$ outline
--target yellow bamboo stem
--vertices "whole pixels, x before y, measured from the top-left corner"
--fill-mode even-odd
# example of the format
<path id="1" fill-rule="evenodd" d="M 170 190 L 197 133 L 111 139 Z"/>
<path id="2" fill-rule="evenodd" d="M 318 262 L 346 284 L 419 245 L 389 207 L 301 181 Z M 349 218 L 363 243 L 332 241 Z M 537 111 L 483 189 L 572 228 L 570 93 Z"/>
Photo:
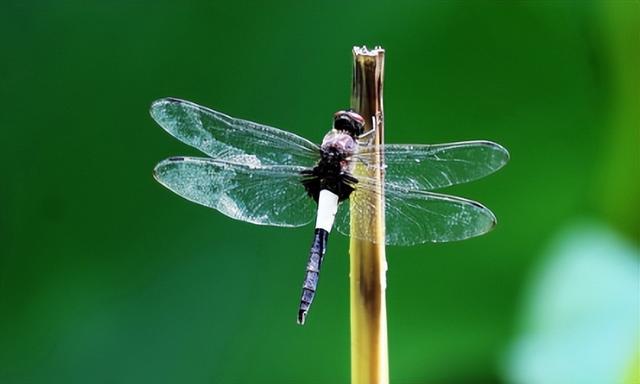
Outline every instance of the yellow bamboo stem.
<path id="1" fill-rule="evenodd" d="M 351 384 L 387 384 L 389 380 L 385 291 L 386 285 L 385 232 L 384 209 L 384 191 L 382 187 L 376 193 L 353 193 L 351 199 L 350 282 L 351 338 Z M 363 47 L 353 47 L 353 60 L 354 58 L 351 107 L 366 120 L 365 132 L 375 128 L 372 146 L 384 144 L 383 107 L 383 84 L 384 50 L 379 47 L 370 51 Z M 383 158 L 379 155 L 369 160 L 369 166 L 358 166 L 354 171 L 354 176 L 365 175 L 383 181 Z M 364 217 L 354 207 L 363 204 L 375 207 L 375 214 L 371 217 Z M 377 240 L 373 242 L 356 238 L 356 234 L 369 233 Z"/>

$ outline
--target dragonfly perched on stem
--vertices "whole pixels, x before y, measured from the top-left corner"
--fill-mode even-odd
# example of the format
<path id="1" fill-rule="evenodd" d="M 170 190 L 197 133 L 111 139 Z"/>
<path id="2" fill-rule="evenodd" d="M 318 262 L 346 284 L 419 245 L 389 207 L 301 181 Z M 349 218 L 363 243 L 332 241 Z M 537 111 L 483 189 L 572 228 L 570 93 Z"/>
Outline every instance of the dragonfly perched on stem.
<path id="1" fill-rule="evenodd" d="M 256 224 L 289 227 L 303 226 L 316 219 L 315 231 L 306 271 L 297 322 L 303 324 L 314 297 L 329 233 L 334 226 L 341 233 L 374 242 L 376 237 L 364 231 L 350 233 L 350 210 L 345 201 L 362 201 L 351 209 L 366 218 L 375 208 L 364 199 L 348 199 L 357 193 L 379 193 L 383 189 L 386 223 L 386 245 L 409 245 L 460 240 L 486 233 L 494 227 L 496 219 L 490 210 L 475 201 L 431 191 L 481 178 L 501 168 L 509 159 L 508 151 L 498 144 L 487 141 L 470 141 L 435 145 L 403 144 L 370 145 L 369 135 L 363 135 L 364 120 L 354 110 L 339 111 L 334 115 L 332 128 L 325 136 L 320 146 L 290 132 L 229 116 L 184 100 L 166 98 L 153 102 L 150 112 L 154 120 L 174 137 L 204 153 L 206 157 L 171 157 L 159 163 L 154 170 L 154 177 L 170 190 L 191 201 L 215 209 L 231 218 Z M 375 179 L 365 176 L 354 177 L 352 173 L 355 166 L 369 167 L 376 155 L 384 159 L 384 185 Z"/>

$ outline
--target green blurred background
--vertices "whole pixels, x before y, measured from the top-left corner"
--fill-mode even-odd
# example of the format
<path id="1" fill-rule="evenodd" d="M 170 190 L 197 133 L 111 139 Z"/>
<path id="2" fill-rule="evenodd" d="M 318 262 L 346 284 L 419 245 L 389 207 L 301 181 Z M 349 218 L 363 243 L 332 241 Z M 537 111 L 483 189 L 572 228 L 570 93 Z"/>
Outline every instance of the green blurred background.
<path id="1" fill-rule="evenodd" d="M 339 2 L 145 1 L 3 1 L 0 5 L 0 128 L 2 151 L 0 194 L 0 383 L 343 383 L 349 381 L 348 239 L 332 236 L 319 291 L 306 326 L 294 324 L 312 229 L 258 228 L 181 199 L 155 182 L 150 173 L 156 162 L 171 155 L 198 154 L 165 133 L 147 114 L 151 101 L 167 95 L 191 100 L 236 116 L 281 127 L 318 142 L 329 127 L 332 112 L 349 104 L 352 45 L 382 45 L 387 51 L 385 97 L 387 142 L 433 143 L 474 139 L 496 140 L 511 151 L 511 162 L 494 176 L 447 191 L 483 202 L 498 216 L 499 226 L 486 236 L 457 243 L 386 249 L 389 263 L 387 292 L 391 381 L 395 383 L 588 383 L 569 376 L 579 371 L 594 380 L 589 370 L 613 356 L 609 373 L 593 383 L 631 382 L 638 351 L 639 140 L 640 21 L 638 1 L 565 2 Z M 564 348 L 552 365 L 533 362 L 521 349 L 531 332 Z M 582 266 L 599 281 L 590 283 L 570 265 L 554 270 L 554 260 L 571 251 L 593 253 L 594 262 Z M 565 289 L 567 303 L 582 302 L 593 311 L 576 310 L 568 321 L 562 303 L 547 309 L 544 304 Z M 581 343 L 592 340 L 590 359 L 564 360 L 587 350 Z M 576 339 L 562 337 L 582 323 L 591 325 Z M 594 301 L 611 284 L 624 281 L 619 291 Z M 537 358 L 556 348 L 540 340 Z M 536 381 L 527 366 L 553 376 Z M 598 345 L 615 331 L 620 342 Z M 544 278 L 547 269 L 556 271 L 553 285 Z M 550 316 L 562 325 L 547 332 Z M 611 275 L 600 273 L 611 264 Z"/>

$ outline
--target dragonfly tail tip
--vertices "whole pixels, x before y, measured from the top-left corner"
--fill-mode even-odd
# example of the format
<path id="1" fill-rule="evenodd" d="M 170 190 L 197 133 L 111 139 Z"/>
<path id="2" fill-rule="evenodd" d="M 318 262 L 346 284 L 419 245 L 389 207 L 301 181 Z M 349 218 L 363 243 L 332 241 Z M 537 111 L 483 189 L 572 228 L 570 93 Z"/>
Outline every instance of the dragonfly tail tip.
<path id="1" fill-rule="evenodd" d="M 300 325 L 304 325 L 305 323 L 307 312 L 306 310 L 300 309 L 298 314 L 297 323 Z"/>

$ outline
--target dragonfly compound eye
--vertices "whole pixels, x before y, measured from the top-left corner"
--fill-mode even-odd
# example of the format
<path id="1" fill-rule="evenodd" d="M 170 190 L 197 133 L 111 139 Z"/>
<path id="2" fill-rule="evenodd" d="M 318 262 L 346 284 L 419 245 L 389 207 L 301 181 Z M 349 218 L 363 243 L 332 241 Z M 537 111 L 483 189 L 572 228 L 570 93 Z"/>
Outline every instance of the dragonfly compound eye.
<path id="1" fill-rule="evenodd" d="M 361 116 L 356 113 L 352 111 L 338 111 L 334 116 L 334 127 L 336 130 L 348 132 L 351 136 L 355 137 L 363 134 L 364 120 Z"/>

